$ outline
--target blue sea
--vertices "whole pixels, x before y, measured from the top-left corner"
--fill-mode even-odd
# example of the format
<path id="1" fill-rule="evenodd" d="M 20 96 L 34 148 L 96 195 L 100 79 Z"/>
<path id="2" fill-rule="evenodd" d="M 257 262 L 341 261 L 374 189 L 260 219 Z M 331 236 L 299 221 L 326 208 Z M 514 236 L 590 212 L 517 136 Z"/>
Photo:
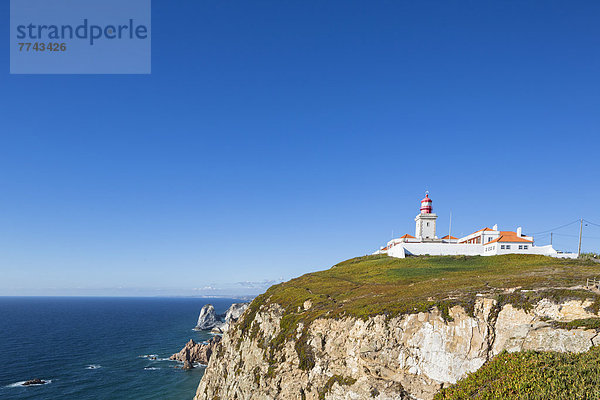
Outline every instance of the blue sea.
<path id="1" fill-rule="evenodd" d="M 207 303 L 214 304 L 217 313 L 223 313 L 236 299 L 174 298 L 82 298 L 0 297 L 0 399 L 27 399 L 44 400 L 48 399 L 91 400 L 111 399 L 120 400 L 134 399 L 191 400 L 204 371 L 203 367 L 188 371 L 179 370 L 177 362 L 167 360 L 170 355 L 179 351 L 189 339 L 202 341 L 211 338 L 210 333 L 193 331 L 200 309 Z M 37 377 L 50 383 L 44 385 L 23 387 L 18 383 Z"/>

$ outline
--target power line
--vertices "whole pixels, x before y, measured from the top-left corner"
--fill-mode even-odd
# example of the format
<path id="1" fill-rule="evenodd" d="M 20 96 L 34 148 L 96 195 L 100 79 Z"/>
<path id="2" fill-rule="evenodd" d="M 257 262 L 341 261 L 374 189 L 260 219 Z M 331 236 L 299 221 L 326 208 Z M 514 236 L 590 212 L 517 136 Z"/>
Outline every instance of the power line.
<path id="1" fill-rule="evenodd" d="M 585 222 L 589 224 L 594 225 L 598 227 L 600 227 L 600 224 L 597 224 L 590 221 L 584 219 Z"/>
<path id="2" fill-rule="evenodd" d="M 545 233 L 549 233 L 559 229 L 561 229 L 579 222 L 581 221 L 578 219 L 569 223 L 558 227 L 543 231 L 531 234 L 533 235 L 537 235 Z"/>
<path id="3" fill-rule="evenodd" d="M 555 236 L 570 237 L 576 238 L 580 236 L 578 235 L 566 234 L 554 233 Z M 585 239 L 600 239 L 600 237 L 595 237 L 583 235 L 582 237 Z"/>

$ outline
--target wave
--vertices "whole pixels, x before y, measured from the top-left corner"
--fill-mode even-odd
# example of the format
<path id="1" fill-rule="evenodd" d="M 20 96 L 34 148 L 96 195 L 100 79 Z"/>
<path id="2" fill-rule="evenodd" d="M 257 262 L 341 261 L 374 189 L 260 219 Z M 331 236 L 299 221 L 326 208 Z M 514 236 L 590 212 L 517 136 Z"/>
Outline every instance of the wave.
<path id="1" fill-rule="evenodd" d="M 38 386 L 42 386 L 48 384 L 52 382 L 52 380 L 48 379 L 43 379 L 44 383 L 40 384 L 23 385 L 28 381 L 21 381 L 10 384 L 5 386 L 6 388 L 23 387 Z"/>
<path id="2" fill-rule="evenodd" d="M 146 354 L 148 355 L 143 355 L 137 356 L 140 358 L 155 358 L 159 356 L 156 354 Z"/>
<path id="3" fill-rule="evenodd" d="M 158 370 L 162 368 L 156 367 L 145 367 L 144 370 Z"/>
<path id="4" fill-rule="evenodd" d="M 85 369 L 89 369 L 89 370 L 102 368 L 102 366 L 97 364 L 90 364 L 85 367 Z"/>

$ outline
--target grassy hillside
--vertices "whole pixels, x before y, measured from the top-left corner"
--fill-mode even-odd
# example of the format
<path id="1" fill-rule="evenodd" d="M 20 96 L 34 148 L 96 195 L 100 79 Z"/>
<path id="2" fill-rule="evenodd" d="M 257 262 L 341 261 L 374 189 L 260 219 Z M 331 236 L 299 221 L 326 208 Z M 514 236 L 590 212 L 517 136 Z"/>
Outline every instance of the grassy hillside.
<path id="1" fill-rule="evenodd" d="M 251 329 L 251 324 L 260 306 L 274 302 L 282 306 L 286 312 L 281 324 L 281 335 L 264 346 L 276 348 L 293 337 L 296 328 L 301 321 L 305 327 L 315 319 L 321 317 L 336 318 L 346 316 L 361 318 L 382 314 L 391 317 L 401 314 L 427 311 L 436 306 L 449 319 L 448 307 L 459 304 L 472 311 L 477 293 L 495 297 L 501 305 L 511 303 L 526 309 L 543 297 L 559 300 L 592 298 L 595 302 L 592 307 L 596 312 L 600 307 L 600 297 L 588 291 L 565 289 L 578 285 L 584 285 L 588 277 L 600 276 L 600 265 L 591 261 L 556 259 L 548 257 L 531 255 L 475 256 L 414 257 L 403 259 L 392 258 L 385 255 L 361 257 L 342 262 L 327 270 L 308 274 L 271 287 L 263 294 L 255 299 L 240 326 L 244 334 L 255 335 L 259 329 Z M 306 359 L 305 369 L 311 369 L 309 348 L 299 339 L 296 349 L 302 360 Z M 303 305 L 306 300 L 311 300 L 312 308 L 304 310 Z M 508 294 L 505 288 L 521 288 Z"/>
<path id="2" fill-rule="evenodd" d="M 571 354 L 548 352 L 536 352 L 502 353 L 486 364 L 477 371 L 449 388 L 443 390 L 435 396 L 435 400 L 486 399 L 565 399 L 600 399 L 600 347 L 595 347 L 587 352 L 579 354 Z"/>
<path id="3" fill-rule="evenodd" d="M 469 303 L 478 294 L 500 294 L 507 288 L 520 287 L 524 290 L 575 286 L 585 284 L 586 278 L 600 276 L 600 265 L 590 261 L 557 259 L 543 256 L 523 255 L 509 255 L 485 257 L 477 256 L 462 256 L 416 257 L 401 259 L 379 255 L 356 258 L 342 262 L 327 270 L 308 274 L 271 287 L 259 298 L 259 302 L 271 301 L 280 304 L 288 311 L 293 313 L 307 300 L 311 300 L 314 306 L 306 314 L 319 314 L 334 317 L 345 315 L 366 317 L 378 314 L 394 315 L 427 310 L 438 304 Z M 593 297 L 590 292 L 570 291 L 566 293 L 552 289 L 552 296 Z M 528 298 L 537 297 L 534 293 L 517 291 L 512 300 L 523 302 Z"/>

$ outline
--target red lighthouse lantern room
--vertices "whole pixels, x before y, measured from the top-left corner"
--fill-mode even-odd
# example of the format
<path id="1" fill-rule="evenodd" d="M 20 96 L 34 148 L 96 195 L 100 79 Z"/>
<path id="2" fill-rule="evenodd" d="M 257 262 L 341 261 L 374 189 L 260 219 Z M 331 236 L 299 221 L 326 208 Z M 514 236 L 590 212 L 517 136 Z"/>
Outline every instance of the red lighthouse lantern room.
<path id="1" fill-rule="evenodd" d="M 421 200 L 420 214 L 431 214 L 432 212 L 432 201 L 429 197 L 427 192 L 425 199 Z"/>

